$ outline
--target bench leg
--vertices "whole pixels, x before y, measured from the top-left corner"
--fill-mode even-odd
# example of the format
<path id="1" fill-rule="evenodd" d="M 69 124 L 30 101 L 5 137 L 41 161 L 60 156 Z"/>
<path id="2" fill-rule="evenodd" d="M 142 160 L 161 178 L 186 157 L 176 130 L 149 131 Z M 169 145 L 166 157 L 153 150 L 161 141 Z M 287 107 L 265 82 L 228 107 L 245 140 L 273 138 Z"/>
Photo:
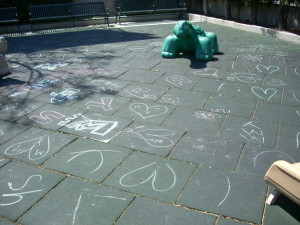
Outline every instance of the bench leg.
<path id="1" fill-rule="evenodd" d="M 273 205 L 280 194 L 280 192 L 276 189 L 272 191 L 266 201 L 266 204 L 269 205 Z"/>

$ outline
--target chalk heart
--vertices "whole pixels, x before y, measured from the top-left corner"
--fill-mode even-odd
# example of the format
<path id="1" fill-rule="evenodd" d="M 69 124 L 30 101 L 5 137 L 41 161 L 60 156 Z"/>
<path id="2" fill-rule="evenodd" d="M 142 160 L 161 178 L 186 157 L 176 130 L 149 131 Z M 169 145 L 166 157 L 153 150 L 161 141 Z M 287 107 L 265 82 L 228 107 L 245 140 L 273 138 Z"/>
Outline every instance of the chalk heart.
<path id="1" fill-rule="evenodd" d="M 271 74 L 279 70 L 279 67 L 277 66 L 267 66 L 259 64 L 259 65 L 256 66 L 257 70 L 262 73 Z"/>
<path id="2" fill-rule="evenodd" d="M 276 89 L 272 88 L 269 88 L 265 90 L 262 88 L 257 86 L 253 86 L 251 89 L 253 93 L 257 96 L 262 99 L 267 99 L 269 101 L 276 93 Z"/>
<path id="3" fill-rule="evenodd" d="M 130 109 L 134 112 L 140 116 L 144 119 L 152 117 L 161 115 L 167 112 L 168 110 L 168 108 L 164 106 L 160 105 L 159 105 L 148 107 L 148 105 L 143 103 L 135 103 L 130 105 Z"/>

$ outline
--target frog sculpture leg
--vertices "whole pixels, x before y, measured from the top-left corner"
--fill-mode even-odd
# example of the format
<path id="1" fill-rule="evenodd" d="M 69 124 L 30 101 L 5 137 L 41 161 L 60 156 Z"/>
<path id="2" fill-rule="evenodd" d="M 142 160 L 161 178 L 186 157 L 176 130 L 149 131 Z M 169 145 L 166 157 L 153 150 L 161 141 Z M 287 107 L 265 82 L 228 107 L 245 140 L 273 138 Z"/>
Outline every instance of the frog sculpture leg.
<path id="1" fill-rule="evenodd" d="M 173 58 L 178 57 L 180 52 L 194 52 L 197 60 L 203 60 L 207 61 L 212 59 L 213 55 L 214 54 L 218 53 L 218 43 L 216 34 L 211 32 L 206 32 L 202 30 L 199 26 L 193 26 L 190 22 L 186 21 L 178 21 L 174 28 L 174 34 L 169 36 L 165 39 L 164 44 L 162 50 L 162 57 L 167 58 Z"/>

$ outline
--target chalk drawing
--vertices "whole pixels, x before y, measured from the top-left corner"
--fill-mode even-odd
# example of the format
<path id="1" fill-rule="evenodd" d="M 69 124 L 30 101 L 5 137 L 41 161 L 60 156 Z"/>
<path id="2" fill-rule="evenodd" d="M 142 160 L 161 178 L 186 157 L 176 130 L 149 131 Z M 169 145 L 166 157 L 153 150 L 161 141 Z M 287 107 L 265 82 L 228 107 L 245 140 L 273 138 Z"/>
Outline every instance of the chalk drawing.
<path id="1" fill-rule="evenodd" d="M 83 193 L 81 193 L 76 204 L 76 206 L 74 210 L 74 212 L 72 218 L 72 225 L 76 224 L 75 223 L 77 212 L 79 208 L 81 202 L 82 194 Z"/>
<path id="2" fill-rule="evenodd" d="M 209 120 L 213 121 L 218 118 L 219 118 L 223 117 L 219 114 L 210 112 L 202 111 L 198 111 L 194 113 L 194 117 L 195 116 L 199 119 L 205 120 Z"/>
<path id="3" fill-rule="evenodd" d="M 271 150 L 269 151 L 264 151 L 259 153 L 254 157 L 253 162 L 253 166 L 256 167 L 256 162 L 258 158 L 262 155 L 269 153 L 273 154 L 275 153 L 280 154 L 285 156 L 290 159 L 294 164 L 295 162 L 295 161 L 292 157 L 285 153 L 280 151 L 275 150 Z M 276 160 L 279 160 L 279 156 L 278 158 L 279 155 L 276 158 Z"/>
<path id="4" fill-rule="evenodd" d="M 135 113 L 142 117 L 144 119 L 146 119 L 152 117 L 158 116 L 164 114 L 168 111 L 168 108 L 166 106 L 160 105 L 150 106 L 150 108 L 147 104 L 143 103 L 133 103 L 135 104 L 131 104 L 129 108 Z"/>
<path id="5" fill-rule="evenodd" d="M 211 111 L 213 112 L 220 113 L 230 114 L 231 110 L 229 108 L 228 110 L 221 108 L 223 109 L 213 109 L 212 107 Z"/>
<path id="6" fill-rule="evenodd" d="M 293 91 L 292 90 L 292 94 L 295 100 L 299 103 L 300 103 L 300 99 L 295 95 L 297 94 Z"/>
<path id="7" fill-rule="evenodd" d="M 4 133 L 1 129 L 0 132 L 0 136 L 4 135 Z"/>
<path id="8" fill-rule="evenodd" d="M 218 77 L 218 69 L 214 68 L 205 68 L 204 71 L 193 71 L 193 74 L 200 76 L 205 76 Z"/>
<path id="9" fill-rule="evenodd" d="M 166 94 L 161 98 L 163 99 L 159 102 L 165 102 L 176 106 L 177 105 L 180 103 L 179 97 L 177 96 L 172 95 L 174 94 Z"/>
<path id="10" fill-rule="evenodd" d="M 244 132 L 239 134 L 248 141 L 250 141 L 255 140 L 259 142 L 264 143 L 264 135 L 262 130 L 258 127 L 254 125 L 252 121 L 243 125 L 241 129 Z"/>
<path id="11" fill-rule="evenodd" d="M 220 90 L 223 86 L 224 85 L 226 84 L 224 83 L 223 83 L 218 87 L 217 91 L 219 92 Z"/>
<path id="12" fill-rule="evenodd" d="M 17 109 L 17 103 L 8 103 L 7 105 L 6 103 L 4 107 L 1 107 L 0 113 L 1 112 L 7 112 L 11 110 L 16 111 Z"/>
<path id="13" fill-rule="evenodd" d="M 131 95 L 140 99 L 154 99 L 154 100 L 158 98 L 153 94 L 150 94 L 151 90 L 150 89 L 137 87 L 138 88 L 126 89 L 125 92 Z"/>
<path id="14" fill-rule="evenodd" d="M 8 197 L 8 198 L 12 197 L 14 200 L 16 197 L 16 200 L 10 201 L 12 202 L 4 203 L 0 203 L 0 206 L 8 206 L 16 204 L 23 200 L 24 196 L 22 195 L 34 193 L 42 191 L 41 189 L 37 189 L 39 190 L 34 190 L 21 192 L 15 193 L 6 194 L 2 194 L 3 197 Z M 29 182 L 30 179 L 34 177 L 38 177 L 39 179 L 38 183 L 39 182 L 42 180 L 42 176 L 40 175 L 31 175 L 26 181 L 20 188 L 14 188 L 12 187 L 13 183 L 9 182 L 8 183 L 8 188 L 13 191 L 19 191 L 25 188 Z"/>
<path id="15" fill-rule="evenodd" d="M 67 125 L 66 124 L 79 117 L 83 115 L 80 113 L 76 114 L 72 115 L 74 116 L 67 117 L 62 121 L 59 122 L 58 125 L 63 126 Z"/>
<path id="16" fill-rule="evenodd" d="M 252 65 L 248 63 L 248 65 L 245 64 L 248 62 L 244 61 L 241 63 L 239 61 L 240 66 L 242 63 L 242 67 L 247 71 L 250 70 L 251 66 Z M 231 65 L 232 70 L 240 70 L 240 68 L 236 68 L 235 64 L 237 63 L 234 61 L 232 63 L 232 67 Z"/>
<path id="17" fill-rule="evenodd" d="M 59 62 L 57 63 L 47 63 L 38 65 L 33 67 L 35 69 L 42 69 L 52 71 L 56 70 L 57 68 L 61 68 L 66 66 L 70 64 L 68 63 Z"/>
<path id="18" fill-rule="evenodd" d="M 140 126 L 142 127 L 137 127 L 133 129 L 128 129 L 124 131 L 130 133 L 131 133 L 136 135 L 143 139 L 146 143 L 153 147 L 163 148 L 164 147 L 169 147 L 174 145 L 173 141 L 169 138 L 175 135 L 175 132 L 165 129 L 149 129 L 144 126 Z"/>
<path id="19" fill-rule="evenodd" d="M 296 136 L 296 138 L 297 150 L 299 147 L 299 142 L 300 132 L 298 132 Z"/>
<path id="20" fill-rule="evenodd" d="M 113 100 L 114 99 L 110 97 L 108 98 L 100 98 L 100 101 L 99 102 L 93 101 L 91 101 L 85 104 L 88 107 L 86 108 L 94 107 L 101 108 L 105 111 L 113 110 L 113 108 L 111 106 Z"/>
<path id="21" fill-rule="evenodd" d="M 248 73 L 244 72 L 246 73 L 231 73 L 229 74 L 238 80 L 243 83 L 251 84 L 255 84 L 258 80 L 259 81 L 263 80 L 260 76 L 252 73 Z"/>
<path id="22" fill-rule="evenodd" d="M 170 83 L 179 87 L 183 86 L 183 85 L 192 83 L 193 81 L 181 76 L 175 75 L 174 76 L 170 76 L 166 78 L 166 81 Z"/>
<path id="23" fill-rule="evenodd" d="M 31 105 L 29 106 L 23 110 L 19 112 L 16 116 L 22 116 L 32 111 L 38 107 L 35 105 Z M 16 109 L 13 111 L 17 111 L 17 109 Z"/>
<path id="24" fill-rule="evenodd" d="M 40 112 L 40 114 L 38 117 L 37 115 L 29 116 L 29 119 L 33 120 L 38 123 L 43 124 L 47 124 L 52 122 L 54 120 L 51 118 L 58 119 L 63 118 L 66 116 L 62 114 L 55 111 L 47 110 L 45 111 Z"/>
<path id="25" fill-rule="evenodd" d="M 48 134 L 39 137 L 20 142 L 16 144 L 12 145 L 6 149 L 4 153 L 7 155 L 16 155 L 21 154 L 25 152 L 28 152 L 28 159 L 33 160 L 37 160 L 42 158 L 47 155 L 50 149 L 50 138 Z"/>
<path id="26" fill-rule="evenodd" d="M 116 70 L 105 68 L 98 68 L 93 71 L 96 72 L 100 74 L 109 75 L 119 72 L 120 71 Z"/>
<path id="27" fill-rule="evenodd" d="M 298 76 L 300 76 L 300 72 L 298 72 L 298 69 L 300 68 L 295 68 L 295 74 Z"/>
<path id="28" fill-rule="evenodd" d="M 281 68 L 277 66 L 267 66 L 260 64 L 259 63 L 256 67 L 257 70 L 262 73 L 265 72 L 267 72 L 267 74 L 271 74 L 279 70 Z"/>
<path id="29" fill-rule="evenodd" d="M 119 122 L 118 121 L 114 121 L 94 120 L 87 118 L 89 117 L 84 116 L 82 116 L 83 120 L 81 121 L 76 121 L 66 125 L 66 127 L 75 129 L 75 131 L 83 131 L 88 130 L 92 131 L 89 133 L 102 136 L 108 135 L 107 134 L 110 132 L 115 128 L 117 127 Z"/>
<path id="30" fill-rule="evenodd" d="M 267 82 L 267 85 L 272 86 L 283 86 L 288 85 L 280 79 L 272 79 L 271 81 Z"/>
<path id="31" fill-rule="evenodd" d="M 177 180 L 176 175 L 174 171 L 171 166 L 168 165 L 170 164 L 166 164 L 166 165 L 171 172 L 173 177 L 173 181 L 171 185 L 170 183 L 170 186 L 164 189 L 157 189 L 155 185 L 156 182 L 157 170 L 156 168 L 153 173 L 143 181 L 131 184 L 125 184 L 125 181 L 122 180 L 126 179 L 129 176 L 136 177 L 135 173 L 151 166 L 155 165 L 158 162 L 154 162 L 147 165 L 134 170 L 127 173 L 122 176 L 119 181 L 120 185 L 127 187 L 135 187 L 143 184 L 151 180 L 152 188 L 154 190 L 158 192 L 164 192 L 168 191 L 174 187 L 176 183 Z"/>
<path id="32" fill-rule="evenodd" d="M 230 190 L 231 187 L 229 186 L 231 186 L 230 181 L 228 177 L 225 178 L 227 178 L 227 182 L 228 186 L 227 192 L 225 196 L 222 201 L 218 204 L 220 206 L 227 198 L 229 194 Z"/>
<path id="33" fill-rule="evenodd" d="M 74 152 L 73 152 L 69 154 L 74 154 L 76 155 L 72 157 L 66 162 L 68 163 L 79 156 L 80 156 L 86 153 L 98 153 L 100 157 L 99 164 L 95 169 L 90 172 L 90 174 L 95 172 L 101 168 L 103 164 L 104 161 L 103 152 L 118 152 L 118 153 L 121 151 L 109 150 L 84 150 L 86 151 Z"/>
<path id="34" fill-rule="evenodd" d="M 276 93 L 277 92 L 276 89 L 272 88 L 268 88 L 264 90 L 263 88 L 257 86 L 253 86 L 251 89 L 251 90 L 255 95 L 261 99 L 266 99 L 267 97 L 267 101 L 271 101 L 270 100 Z"/>
<path id="35" fill-rule="evenodd" d="M 260 55 L 252 54 L 254 55 L 250 54 L 245 54 L 247 55 L 243 55 L 243 59 L 248 60 L 254 62 L 262 62 L 263 58 L 262 55 Z"/>
<path id="36" fill-rule="evenodd" d="M 67 88 L 67 89 L 59 93 L 52 92 L 50 95 L 55 97 L 51 98 L 51 103 L 59 103 L 63 102 L 67 100 L 73 100 L 78 98 L 79 96 L 74 95 L 79 92 L 81 91 L 78 89 L 71 88 Z"/>

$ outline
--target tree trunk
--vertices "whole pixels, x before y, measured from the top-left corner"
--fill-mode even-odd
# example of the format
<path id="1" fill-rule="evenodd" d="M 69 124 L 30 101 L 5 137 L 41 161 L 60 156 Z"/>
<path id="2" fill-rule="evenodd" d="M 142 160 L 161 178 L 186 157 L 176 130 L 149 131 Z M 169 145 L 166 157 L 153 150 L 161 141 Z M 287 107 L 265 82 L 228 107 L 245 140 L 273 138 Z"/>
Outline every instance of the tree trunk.
<path id="1" fill-rule="evenodd" d="M 203 0 L 203 5 L 204 15 L 208 15 L 209 14 L 208 5 L 208 0 Z"/>

